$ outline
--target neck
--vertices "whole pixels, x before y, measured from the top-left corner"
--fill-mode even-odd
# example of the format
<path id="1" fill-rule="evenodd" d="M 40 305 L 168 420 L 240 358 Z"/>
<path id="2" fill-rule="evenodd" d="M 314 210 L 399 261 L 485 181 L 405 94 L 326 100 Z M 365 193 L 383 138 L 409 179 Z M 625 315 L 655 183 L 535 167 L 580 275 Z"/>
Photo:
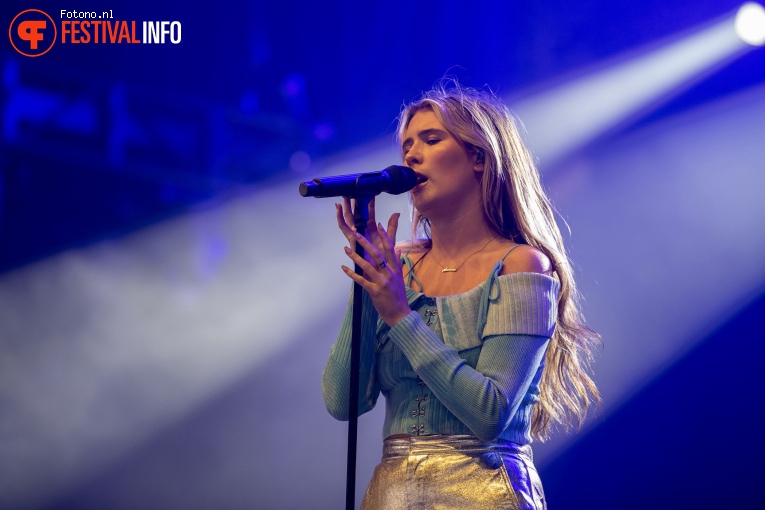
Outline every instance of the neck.
<path id="1" fill-rule="evenodd" d="M 430 226 L 432 242 L 431 251 L 442 256 L 447 261 L 453 261 L 466 253 L 476 249 L 497 235 L 489 226 L 484 217 L 481 203 L 479 201 L 475 206 L 452 215 L 438 218 L 430 218 Z"/>

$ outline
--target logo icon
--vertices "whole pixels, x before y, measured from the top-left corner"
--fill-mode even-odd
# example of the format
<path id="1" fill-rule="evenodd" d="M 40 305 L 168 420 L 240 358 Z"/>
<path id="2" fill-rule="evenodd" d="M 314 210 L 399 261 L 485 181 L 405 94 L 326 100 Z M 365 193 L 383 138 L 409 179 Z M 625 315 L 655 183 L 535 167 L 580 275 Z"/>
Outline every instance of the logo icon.
<path id="1" fill-rule="evenodd" d="M 52 18 L 46 13 L 40 10 L 34 9 L 28 9 L 18 14 L 12 21 L 9 28 L 9 37 L 12 45 L 17 52 L 28 57 L 37 57 L 46 53 L 52 48 L 56 41 L 57 35 L 57 28 Z"/>

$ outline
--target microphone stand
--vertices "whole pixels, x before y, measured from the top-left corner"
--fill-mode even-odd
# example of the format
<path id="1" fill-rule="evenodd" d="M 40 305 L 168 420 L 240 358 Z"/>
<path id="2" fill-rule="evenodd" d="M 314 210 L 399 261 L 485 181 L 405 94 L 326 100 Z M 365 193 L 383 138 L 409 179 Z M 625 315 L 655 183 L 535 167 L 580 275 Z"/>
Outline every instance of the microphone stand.
<path id="1" fill-rule="evenodd" d="M 353 290 L 352 329 L 351 346 L 350 386 L 349 391 L 349 419 L 347 465 L 346 510 L 354 510 L 355 504 L 355 484 L 358 417 L 359 381 L 361 338 L 362 298 L 363 287 L 354 281 Z M 369 195 L 355 196 L 354 219 L 355 230 L 364 237 L 369 217 L 368 206 L 373 196 Z M 366 252 L 360 242 L 356 242 L 355 252 L 363 259 Z M 355 267 L 356 274 L 363 275 L 363 269 L 356 262 Z"/>
<path id="2" fill-rule="evenodd" d="M 354 225 L 357 233 L 364 236 L 369 217 L 368 206 L 374 196 L 384 191 L 396 195 L 409 190 L 417 184 L 418 179 L 416 173 L 410 168 L 399 166 L 391 166 L 380 172 L 331 177 L 301 183 L 299 189 L 301 195 L 318 197 L 341 196 L 355 199 L 354 216 Z M 353 289 L 351 355 L 349 399 L 349 420 L 348 443 L 346 499 L 346 510 L 354 510 L 355 502 L 356 450 L 357 445 L 359 377 L 361 341 L 362 297 L 363 287 L 354 281 Z M 356 242 L 355 252 L 363 259 L 365 251 L 361 244 Z M 355 273 L 363 277 L 363 269 L 355 263 Z M 351 192 L 346 195 L 350 187 Z"/>

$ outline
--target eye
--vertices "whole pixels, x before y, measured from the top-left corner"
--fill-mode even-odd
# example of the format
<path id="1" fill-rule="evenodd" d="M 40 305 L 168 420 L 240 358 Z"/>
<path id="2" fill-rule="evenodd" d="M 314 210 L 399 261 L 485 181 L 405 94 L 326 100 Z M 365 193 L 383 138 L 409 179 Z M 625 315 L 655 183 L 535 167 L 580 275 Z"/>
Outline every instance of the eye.
<path id="1" fill-rule="evenodd" d="M 439 138 L 431 138 L 426 141 L 426 143 L 429 145 L 434 145 L 441 141 L 440 140 Z"/>

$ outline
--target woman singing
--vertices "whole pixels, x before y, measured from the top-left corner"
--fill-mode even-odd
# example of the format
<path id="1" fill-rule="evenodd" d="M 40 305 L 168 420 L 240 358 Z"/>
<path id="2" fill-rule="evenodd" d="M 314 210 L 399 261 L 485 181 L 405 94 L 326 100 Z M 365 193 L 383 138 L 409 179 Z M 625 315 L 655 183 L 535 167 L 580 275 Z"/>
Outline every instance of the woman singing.
<path id="1" fill-rule="evenodd" d="M 468 88 L 434 89 L 403 109 L 399 119 L 398 136 L 404 162 L 416 172 L 420 183 L 410 192 L 413 226 L 424 237 L 395 245 L 399 214 L 392 215 L 386 228 L 376 223 L 372 201 L 366 238 L 355 233 L 349 201 L 337 206 L 337 224 L 349 242 L 348 257 L 363 268 L 363 278 L 344 265 L 342 270 L 364 288 L 359 404 L 359 414 L 372 410 L 381 391 L 386 400 L 383 457 L 365 494 L 361 509 L 546 509 L 543 489 L 532 460 L 531 438 L 546 439 L 556 423 L 566 430 L 583 422 L 589 404 L 600 399 L 597 389 L 587 370 L 598 335 L 584 325 L 577 303 L 577 290 L 562 239 L 536 169 L 507 108 L 495 96 Z M 322 386 L 326 407 L 335 419 L 348 420 L 351 314 L 349 310 L 324 370 Z M 353 253 L 356 241 L 366 249 L 366 260 Z"/>

